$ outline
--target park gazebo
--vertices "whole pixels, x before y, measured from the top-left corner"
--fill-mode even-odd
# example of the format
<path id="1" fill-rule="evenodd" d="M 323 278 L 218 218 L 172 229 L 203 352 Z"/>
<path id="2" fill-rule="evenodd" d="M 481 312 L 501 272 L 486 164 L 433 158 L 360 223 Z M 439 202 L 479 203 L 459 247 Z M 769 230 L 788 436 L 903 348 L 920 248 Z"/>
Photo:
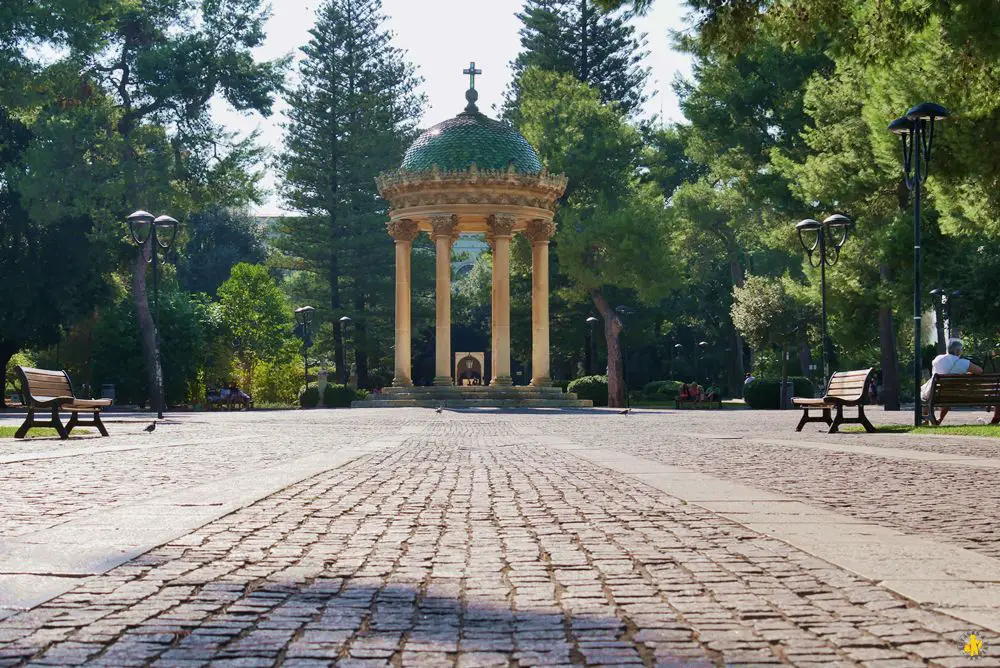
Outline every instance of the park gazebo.
<path id="1" fill-rule="evenodd" d="M 468 104 L 462 113 L 427 130 L 408 148 L 399 169 L 379 176 L 377 183 L 380 195 L 390 203 L 388 231 L 395 243 L 395 369 L 392 387 L 383 392 L 382 401 L 409 399 L 404 405 L 455 397 L 462 388 L 453 388 L 451 336 L 451 247 L 461 233 L 483 233 L 493 252 L 491 339 L 492 373 L 489 385 L 463 397 L 486 399 L 541 398 L 566 401 L 573 399 L 550 387 L 549 334 L 549 241 L 555 232 L 554 215 L 557 201 L 567 186 L 566 176 L 548 174 L 532 146 L 510 125 L 484 116 L 476 106 L 475 76 L 481 73 L 472 62 L 464 72 L 471 78 L 466 97 Z M 434 241 L 436 264 L 435 388 L 413 388 L 411 366 L 411 257 L 413 240 L 423 231 Z M 512 392 L 510 337 L 510 247 L 514 234 L 522 234 L 532 243 L 532 394 Z"/>

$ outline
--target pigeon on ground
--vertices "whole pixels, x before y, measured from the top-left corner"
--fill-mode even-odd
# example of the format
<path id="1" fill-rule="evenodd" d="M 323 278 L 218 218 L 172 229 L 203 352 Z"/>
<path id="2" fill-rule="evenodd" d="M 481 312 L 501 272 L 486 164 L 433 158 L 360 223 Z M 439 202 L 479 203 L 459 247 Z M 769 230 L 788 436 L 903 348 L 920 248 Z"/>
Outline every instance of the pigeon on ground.
<path id="1" fill-rule="evenodd" d="M 156 426 L 156 422 L 155 421 L 146 427 L 145 427 L 144 431 L 148 432 L 152 432 L 155 430 Z"/>
<path id="2" fill-rule="evenodd" d="M 619 411 L 619 414 L 623 415 L 627 415 L 630 414 L 630 408 L 626 408 L 625 410 L 621 411 Z"/>
<path id="3" fill-rule="evenodd" d="M 441 412 L 442 414 L 444 406 L 440 406 L 436 409 L 436 413 L 440 414 Z"/>

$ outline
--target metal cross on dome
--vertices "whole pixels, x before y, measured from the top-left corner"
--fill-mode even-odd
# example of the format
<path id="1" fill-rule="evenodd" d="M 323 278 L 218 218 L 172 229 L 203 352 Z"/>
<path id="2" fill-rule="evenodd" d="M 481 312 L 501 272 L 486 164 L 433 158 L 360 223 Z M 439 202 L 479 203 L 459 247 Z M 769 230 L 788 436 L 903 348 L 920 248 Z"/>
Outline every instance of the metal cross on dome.
<path id="1" fill-rule="evenodd" d="M 470 89 L 475 89 L 475 76 L 481 74 L 482 74 L 482 70 L 476 68 L 475 62 L 471 60 L 469 68 L 463 70 L 463 74 L 470 75 Z"/>

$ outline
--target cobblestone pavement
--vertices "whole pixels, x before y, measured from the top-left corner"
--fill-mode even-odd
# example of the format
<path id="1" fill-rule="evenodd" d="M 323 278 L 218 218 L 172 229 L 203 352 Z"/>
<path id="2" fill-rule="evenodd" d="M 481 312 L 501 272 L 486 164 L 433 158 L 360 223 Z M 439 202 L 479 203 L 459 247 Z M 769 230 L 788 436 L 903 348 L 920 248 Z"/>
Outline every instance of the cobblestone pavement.
<path id="1" fill-rule="evenodd" d="M 27 457 L 60 450 L 82 450 L 78 456 L 6 463 L 0 470 L 0 536 L 16 536 L 60 524 L 95 509 L 148 498 L 244 471 L 259 469 L 321 451 L 347 447 L 399 429 L 413 419 L 401 414 L 376 417 L 358 411 L 340 418 L 332 431 L 322 414 L 296 413 L 296 419 L 275 419 L 275 414 L 262 412 L 171 417 L 150 435 L 142 431 L 148 422 L 121 422 L 108 424 L 112 437 L 76 439 L 64 442 L 54 439 L 0 440 L 0 455 Z M 135 447 L 124 451 L 103 448 Z"/>
<path id="2" fill-rule="evenodd" d="M 602 444 L 648 459 L 691 469 L 785 495 L 864 520 L 914 533 L 937 537 L 993 557 L 1000 557 L 1000 484 L 1000 470 L 981 470 L 965 465 L 891 458 L 892 448 L 978 456 L 992 458 L 1000 456 L 1000 445 L 982 438 L 952 446 L 958 439 L 925 439 L 915 436 L 895 436 L 888 443 L 884 434 L 862 435 L 807 434 L 803 439 L 792 430 L 796 420 L 770 411 L 763 416 L 749 412 L 715 417 L 715 425 L 683 424 L 672 430 L 664 417 L 641 413 L 627 417 L 608 415 L 604 422 L 628 419 L 628 429 L 602 429 Z M 595 426 L 569 418 L 550 419 L 547 429 L 578 440 L 588 438 Z M 844 452 L 806 450 L 790 441 L 788 445 L 753 442 L 753 438 L 807 441 L 844 445 Z M 886 456 L 850 453 L 851 446 L 861 444 L 891 449 Z M 771 424 L 762 424 L 763 419 L 789 423 L 783 432 Z M 677 413 L 668 416 L 677 424 Z"/>
<path id="3" fill-rule="evenodd" d="M 683 436 L 685 432 L 790 436 L 780 416 L 754 430 L 750 413 L 687 418 L 666 414 L 448 412 L 379 410 L 221 416 L 163 426 L 147 439 L 132 431 L 111 439 L 31 443 L 29 451 L 138 444 L 138 449 L 23 461 L 0 467 L 4 531 L 17 532 L 184 486 L 405 430 L 411 435 L 398 447 L 385 448 L 300 482 L 191 532 L 23 613 L 0 620 L 0 665 L 218 666 L 409 665 L 419 666 L 792 664 L 797 665 L 1000 665 L 995 658 L 964 661 L 960 638 L 975 627 L 896 596 L 885 589 L 792 547 L 564 451 L 542 446 L 530 433 L 560 433 L 592 446 L 611 447 L 768 488 L 782 485 L 818 506 L 840 501 L 839 511 L 851 514 L 893 506 L 878 522 L 899 522 L 907 507 L 933 523 L 956 511 L 961 493 L 996 502 L 996 493 L 962 479 L 909 494 L 955 466 L 816 451 Z M 880 472 L 887 485 L 866 496 Z M 854 442 L 883 445 L 873 437 L 848 437 Z M 32 524 L 31 514 L 49 514 L 42 524 Z"/>

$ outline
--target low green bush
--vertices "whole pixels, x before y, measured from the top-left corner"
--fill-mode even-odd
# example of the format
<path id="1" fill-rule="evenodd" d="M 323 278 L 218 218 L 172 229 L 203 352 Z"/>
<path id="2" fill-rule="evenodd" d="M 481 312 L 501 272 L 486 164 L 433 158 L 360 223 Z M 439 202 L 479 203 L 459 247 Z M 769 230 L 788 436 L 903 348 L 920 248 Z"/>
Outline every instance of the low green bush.
<path id="1" fill-rule="evenodd" d="M 607 377 L 602 375 L 595 375 L 582 377 L 572 380 L 567 387 L 567 391 L 576 394 L 579 399 L 587 400 L 591 400 L 594 406 L 606 406 L 608 401 L 608 384 Z"/>
<path id="2" fill-rule="evenodd" d="M 312 385 L 306 389 L 304 388 L 300 390 L 299 399 L 300 406 L 303 408 L 314 408 L 319 405 L 320 397 L 318 387 Z"/>
<path id="3" fill-rule="evenodd" d="M 769 379 L 757 378 L 744 390 L 744 400 L 752 409 L 778 409 L 780 405 L 780 379 Z M 788 380 L 791 396 L 812 398 L 814 394 L 813 383 L 806 377 L 789 377 Z"/>
<path id="4" fill-rule="evenodd" d="M 352 401 L 357 399 L 356 391 L 349 387 L 344 385 L 329 383 L 324 389 L 322 401 L 323 405 L 328 408 L 339 408 L 350 407 Z"/>
<path id="5" fill-rule="evenodd" d="M 675 400 L 679 392 L 682 382 L 673 380 L 661 380 L 648 383 L 643 387 L 642 394 L 644 398 L 652 400 L 666 400 L 670 401 Z"/>

